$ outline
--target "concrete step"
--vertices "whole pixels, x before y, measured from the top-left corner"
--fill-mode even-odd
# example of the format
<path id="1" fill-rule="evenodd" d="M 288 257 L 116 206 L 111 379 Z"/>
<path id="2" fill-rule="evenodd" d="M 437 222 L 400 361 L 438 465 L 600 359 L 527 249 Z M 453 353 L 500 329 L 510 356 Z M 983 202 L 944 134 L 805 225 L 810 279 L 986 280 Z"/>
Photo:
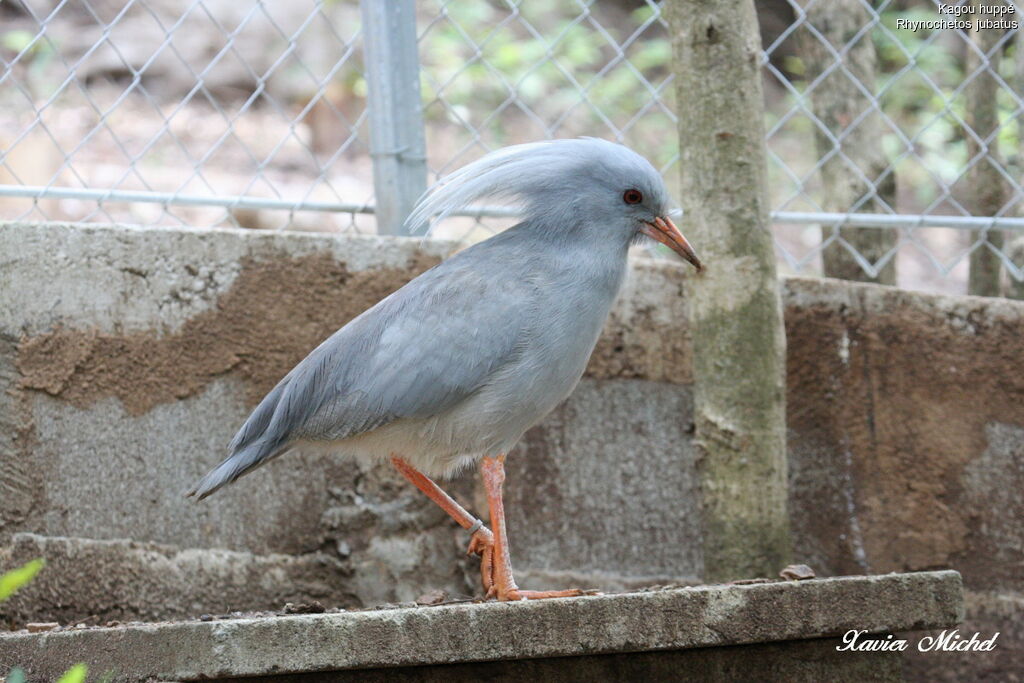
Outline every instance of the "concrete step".
<path id="1" fill-rule="evenodd" d="M 7 547 L 0 546 L 0 568 L 18 567 L 37 557 L 46 560 L 46 568 L 32 582 L 0 605 L 0 623 L 20 625 L 30 622 L 45 622 L 102 624 L 110 621 L 157 620 L 185 618 L 208 613 L 277 609 L 289 602 L 299 603 L 315 601 L 347 607 L 361 606 L 347 589 L 350 570 L 336 557 L 319 551 L 302 555 L 266 554 L 203 548 L 183 548 L 155 543 L 124 540 L 100 540 L 18 533 Z"/>
<path id="2" fill-rule="evenodd" d="M 737 585 L 715 585 L 520 603 L 466 603 L 424 607 L 198 621 L 131 624 L 107 628 L 81 628 L 40 633 L 23 632 L 0 636 L 0 672 L 18 664 L 35 680 L 51 679 L 76 662 L 85 662 L 93 673 L 111 673 L 115 680 L 221 680 L 270 676 L 275 680 L 476 680 L 483 676 L 512 680 L 623 680 L 632 679 L 665 680 L 664 673 L 685 671 L 692 680 L 813 680 L 845 681 L 900 680 L 901 651 L 851 652 L 837 650 L 842 635 L 853 629 L 880 634 L 954 627 L 963 617 L 961 577 L 956 571 L 941 571 Z"/>

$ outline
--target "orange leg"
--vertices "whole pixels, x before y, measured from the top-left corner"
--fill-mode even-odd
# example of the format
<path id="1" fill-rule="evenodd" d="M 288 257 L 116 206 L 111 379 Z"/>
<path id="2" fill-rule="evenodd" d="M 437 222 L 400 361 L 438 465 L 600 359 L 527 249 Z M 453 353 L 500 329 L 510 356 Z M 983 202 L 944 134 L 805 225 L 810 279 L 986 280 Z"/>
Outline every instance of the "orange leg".
<path id="1" fill-rule="evenodd" d="M 487 597 L 496 597 L 500 601 L 565 597 L 581 595 L 582 591 L 575 589 L 547 591 L 535 591 L 521 590 L 517 587 L 512 573 L 502 496 L 502 489 L 505 478 L 504 467 L 505 456 L 501 455 L 496 458 L 484 457 L 481 463 L 481 470 L 489 507 L 494 539 L 493 552 L 492 585 L 487 593 Z"/>
<path id="2" fill-rule="evenodd" d="M 392 455 L 391 460 L 396 469 L 408 480 L 425 494 L 465 529 L 474 531 L 466 554 L 478 554 L 481 559 L 481 580 L 485 594 L 493 589 L 492 570 L 494 547 L 494 536 L 481 522 L 469 513 L 427 476 L 421 473 L 400 457 Z"/>

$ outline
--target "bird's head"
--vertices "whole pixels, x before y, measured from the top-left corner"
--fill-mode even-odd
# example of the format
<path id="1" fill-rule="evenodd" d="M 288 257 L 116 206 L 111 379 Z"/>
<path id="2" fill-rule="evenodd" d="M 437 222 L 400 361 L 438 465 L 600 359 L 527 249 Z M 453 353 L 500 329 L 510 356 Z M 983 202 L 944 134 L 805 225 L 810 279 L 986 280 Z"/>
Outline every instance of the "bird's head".
<path id="1" fill-rule="evenodd" d="M 647 160 L 622 145 L 592 138 L 555 140 L 514 146 L 495 151 L 447 176 L 425 193 L 407 221 L 410 226 L 423 225 L 434 215 L 439 220 L 483 198 L 498 198 L 509 200 L 520 207 L 525 221 L 543 230 L 565 235 L 574 234 L 589 240 L 608 240 L 626 245 L 645 235 L 669 247 L 700 270 L 702 265 L 691 246 L 668 216 L 668 195 L 661 176 Z"/>

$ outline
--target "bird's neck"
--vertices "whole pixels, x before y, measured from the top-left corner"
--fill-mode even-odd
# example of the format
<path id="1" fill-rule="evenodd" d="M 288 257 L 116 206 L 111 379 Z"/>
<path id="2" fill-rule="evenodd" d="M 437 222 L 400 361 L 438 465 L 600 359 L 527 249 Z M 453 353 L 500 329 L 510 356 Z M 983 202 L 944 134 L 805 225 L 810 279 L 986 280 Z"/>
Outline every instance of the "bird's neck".
<path id="1" fill-rule="evenodd" d="M 541 220 L 535 219 L 526 220 L 505 232 L 519 232 L 523 238 L 533 240 L 544 245 L 544 249 L 555 253 L 563 251 L 575 253 L 585 250 L 595 254 L 608 261 L 615 259 L 625 261 L 634 234 L 627 230 L 605 224 L 599 220 L 589 220 L 571 212 L 563 212 L 562 215 L 554 214 Z"/>
<path id="2" fill-rule="evenodd" d="M 552 278 L 574 291 L 600 295 L 592 300 L 607 300 L 609 304 L 616 297 L 623 283 L 628 266 L 629 241 L 617 239 L 619 232 L 585 224 L 553 226 L 524 222 L 505 232 L 510 239 L 530 243 L 529 253 L 535 255 L 535 267 L 549 271 Z"/>

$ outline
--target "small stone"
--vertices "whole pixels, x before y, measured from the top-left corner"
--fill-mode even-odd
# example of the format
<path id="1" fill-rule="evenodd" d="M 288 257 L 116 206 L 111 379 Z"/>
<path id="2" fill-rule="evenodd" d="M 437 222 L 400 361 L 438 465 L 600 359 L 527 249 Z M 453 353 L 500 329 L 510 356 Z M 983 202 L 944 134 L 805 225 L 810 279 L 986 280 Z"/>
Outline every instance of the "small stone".
<path id="1" fill-rule="evenodd" d="M 423 594 L 416 599 L 416 604 L 424 606 L 437 605 L 448 599 L 448 593 L 441 589 L 434 589 Z"/>
<path id="2" fill-rule="evenodd" d="M 54 630 L 60 626 L 60 624 L 56 622 L 31 622 L 26 624 L 26 630 L 31 633 L 36 633 Z"/>
<path id="3" fill-rule="evenodd" d="M 317 614 L 325 612 L 327 610 L 321 602 L 315 600 L 309 603 L 286 603 L 283 610 L 284 614 Z"/>
<path id="4" fill-rule="evenodd" d="M 806 580 L 816 578 L 815 572 L 807 564 L 795 564 L 789 565 L 780 571 L 779 576 L 784 579 L 789 580 Z"/>
<path id="5" fill-rule="evenodd" d="M 215 617 L 212 614 L 206 613 L 200 615 L 199 620 L 204 622 L 213 621 Z"/>

